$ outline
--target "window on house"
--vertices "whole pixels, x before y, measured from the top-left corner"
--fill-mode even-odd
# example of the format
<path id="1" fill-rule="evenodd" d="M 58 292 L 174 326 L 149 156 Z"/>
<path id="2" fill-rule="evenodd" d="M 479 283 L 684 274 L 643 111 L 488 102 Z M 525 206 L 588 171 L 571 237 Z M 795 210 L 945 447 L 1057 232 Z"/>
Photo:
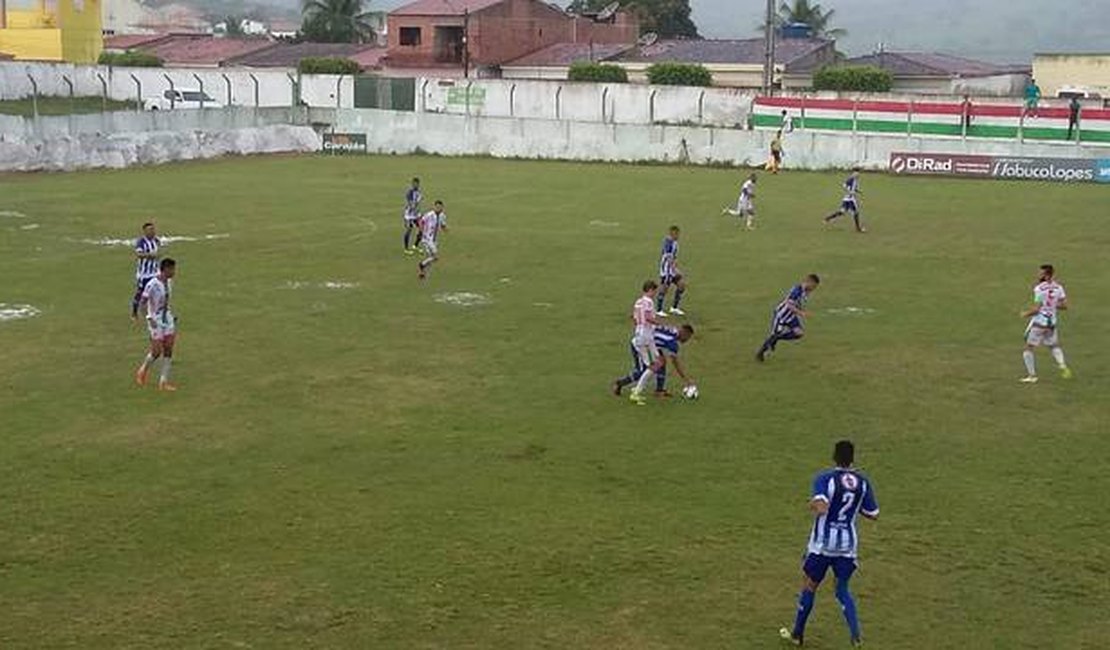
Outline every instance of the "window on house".
<path id="1" fill-rule="evenodd" d="M 437 62 L 444 63 L 461 63 L 463 58 L 463 28 L 456 26 L 436 26 L 434 36 L 434 57 Z"/>
<path id="2" fill-rule="evenodd" d="M 419 46 L 421 43 L 421 28 L 417 27 L 401 27 L 399 33 L 400 45 L 405 46 Z"/>

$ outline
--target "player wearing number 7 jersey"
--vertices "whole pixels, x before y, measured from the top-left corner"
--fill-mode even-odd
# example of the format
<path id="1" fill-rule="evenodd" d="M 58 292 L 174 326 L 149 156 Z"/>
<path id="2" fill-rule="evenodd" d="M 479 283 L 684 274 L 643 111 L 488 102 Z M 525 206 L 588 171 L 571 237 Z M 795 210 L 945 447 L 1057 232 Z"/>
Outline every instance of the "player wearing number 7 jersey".
<path id="1" fill-rule="evenodd" d="M 850 632 L 851 643 L 855 646 L 861 645 L 861 633 L 854 599 L 849 590 L 849 581 L 857 566 L 858 536 L 856 526 L 857 514 L 873 520 L 879 516 L 879 507 L 870 481 L 854 468 L 854 445 L 851 441 L 843 440 L 836 443 L 833 456 L 836 467 L 820 474 L 815 479 L 809 505 L 814 517 L 807 550 L 803 563 L 803 584 L 799 596 L 796 616 L 793 629 L 781 628 L 780 637 L 795 645 L 803 645 L 806 622 L 814 606 L 816 591 L 831 567 L 836 579 L 836 597 L 840 604 Z"/>

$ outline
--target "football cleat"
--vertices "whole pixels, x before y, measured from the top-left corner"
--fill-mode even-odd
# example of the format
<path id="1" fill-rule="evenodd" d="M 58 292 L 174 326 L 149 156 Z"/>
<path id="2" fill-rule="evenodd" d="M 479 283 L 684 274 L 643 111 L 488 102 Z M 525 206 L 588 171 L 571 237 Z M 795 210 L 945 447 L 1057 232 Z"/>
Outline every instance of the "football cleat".
<path id="1" fill-rule="evenodd" d="M 647 403 L 644 397 L 640 394 L 634 391 L 629 396 L 629 401 L 638 406 L 645 406 Z"/>
<path id="2" fill-rule="evenodd" d="M 1059 369 L 1062 379 L 1072 379 L 1074 376 L 1073 372 L 1068 366 L 1064 366 Z"/>
<path id="3" fill-rule="evenodd" d="M 669 314 L 679 316 L 684 316 L 686 315 L 684 311 L 677 307 L 673 307 L 669 310 Z"/>
<path id="4" fill-rule="evenodd" d="M 158 387 L 158 391 L 173 392 L 177 391 L 176 387 L 173 383 L 166 381 L 160 381 Z"/>
<path id="5" fill-rule="evenodd" d="M 1020 380 L 1021 383 L 1034 384 L 1039 381 L 1037 375 L 1028 375 Z"/>
<path id="6" fill-rule="evenodd" d="M 140 387 L 146 385 L 147 381 L 148 370 L 142 367 L 140 367 L 135 374 L 135 383 Z"/>

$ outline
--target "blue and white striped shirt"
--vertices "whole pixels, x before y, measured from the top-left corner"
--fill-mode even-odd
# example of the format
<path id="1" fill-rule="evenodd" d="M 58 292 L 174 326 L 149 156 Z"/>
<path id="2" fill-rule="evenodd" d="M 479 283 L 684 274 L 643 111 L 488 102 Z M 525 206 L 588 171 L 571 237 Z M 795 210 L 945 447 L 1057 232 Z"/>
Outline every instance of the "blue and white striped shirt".
<path id="1" fill-rule="evenodd" d="M 847 203 L 855 203 L 857 200 L 857 194 L 859 190 L 859 177 L 853 174 L 847 178 L 843 185 L 845 190 L 845 194 L 843 201 Z"/>
<path id="2" fill-rule="evenodd" d="M 678 251 L 678 241 L 669 236 L 663 240 L 659 273 L 661 277 L 673 276 L 676 272 L 676 266 Z"/>
<path id="3" fill-rule="evenodd" d="M 857 515 L 862 512 L 865 516 L 876 517 L 879 513 L 879 506 L 869 479 L 853 469 L 835 468 L 818 475 L 814 482 L 811 499 L 828 503 L 828 511 L 816 517 L 809 538 L 807 553 L 827 556 L 855 558 L 858 552 L 858 536 L 856 526 Z"/>
<path id="4" fill-rule="evenodd" d="M 679 354 L 680 347 L 679 334 L 678 329 L 669 327 L 657 327 L 655 333 L 654 340 L 657 348 L 662 352 L 676 356 Z"/>
<path id="5" fill-rule="evenodd" d="M 136 254 L 147 255 L 153 255 L 153 257 L 142 257 L 138 258 L 136 268 L 136 279 L 141 280 L 153 277 L 159 275 L 159 266 L 160 262 L 157 255 L 161 246 L 161 240 L 157 237 L 149 238 L 145 237 L 141 237 L 136 241 L 134 249 Z"/>
<path id="6" fill-rule="evenodd" d="M 412 187 L 406 192 L 405 199 L 406 203 L 404 216 L 414 219 L 420 217 L 420 205 L 423 197 L 420 188 Z"/>
<path id="7" fill-rule="evenodd" d="M 805 303 L 808 297 L 807 293 L 802 285 L 798 284 L 793 287 L 787 295 L 776 307 L 774 311 L 774 322 L 779 323 L 798 321 L 802 319 L 790 309 L 791 305 L 797 309 L 804 309 Z"/>

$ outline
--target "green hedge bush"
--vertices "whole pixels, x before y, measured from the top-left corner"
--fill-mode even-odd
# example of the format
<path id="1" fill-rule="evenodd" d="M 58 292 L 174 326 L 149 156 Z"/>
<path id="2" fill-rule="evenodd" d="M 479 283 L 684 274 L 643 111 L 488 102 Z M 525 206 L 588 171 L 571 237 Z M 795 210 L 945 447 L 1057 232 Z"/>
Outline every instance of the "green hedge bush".
<path id="1" fill-rule="evenodd" d="M 650 66 L 647 70 L 647 79 L 650 84 L 661 85 L 690 86 L 712 86 L 712 75 L 705 66 L 698 64 L 672 63 L 657 63 Z"/>
<path id="2" fill-rule="evenodd" d="M 818 70 L 813 77 L 814 90 L 852 91 L 871 92 L 888 92 L 892 88 L 893 78 L 890 72 L 873 66 L 825 66 Z"/>
<path id="3" fill-rule="evenodd" d="M 103 65 L 126 67 L 163 67 L 164 63 L 162 59 L 154 55 L 142 52 L 134 51 L 129 51 L 120 53 L 102 52 L 98 59 L 98 64 Z"/>
<path id="4" fill-rule="evenodd" d="M 301 74 L 322 74 L 345 75 L 359 74 L 360 68 L 358 63 L 349 59 L 334 57 L 309 57 L 300 60 L 298 63 L 298 69 Z"/>
<path id="5" fill-rule="evenodd" d="M 628 83 L 627 71 L 619 65 L 590 62 L 576 62 L 571 65 L 568 72 L 568 80 L 573 81 L 616 83 Z"/>

